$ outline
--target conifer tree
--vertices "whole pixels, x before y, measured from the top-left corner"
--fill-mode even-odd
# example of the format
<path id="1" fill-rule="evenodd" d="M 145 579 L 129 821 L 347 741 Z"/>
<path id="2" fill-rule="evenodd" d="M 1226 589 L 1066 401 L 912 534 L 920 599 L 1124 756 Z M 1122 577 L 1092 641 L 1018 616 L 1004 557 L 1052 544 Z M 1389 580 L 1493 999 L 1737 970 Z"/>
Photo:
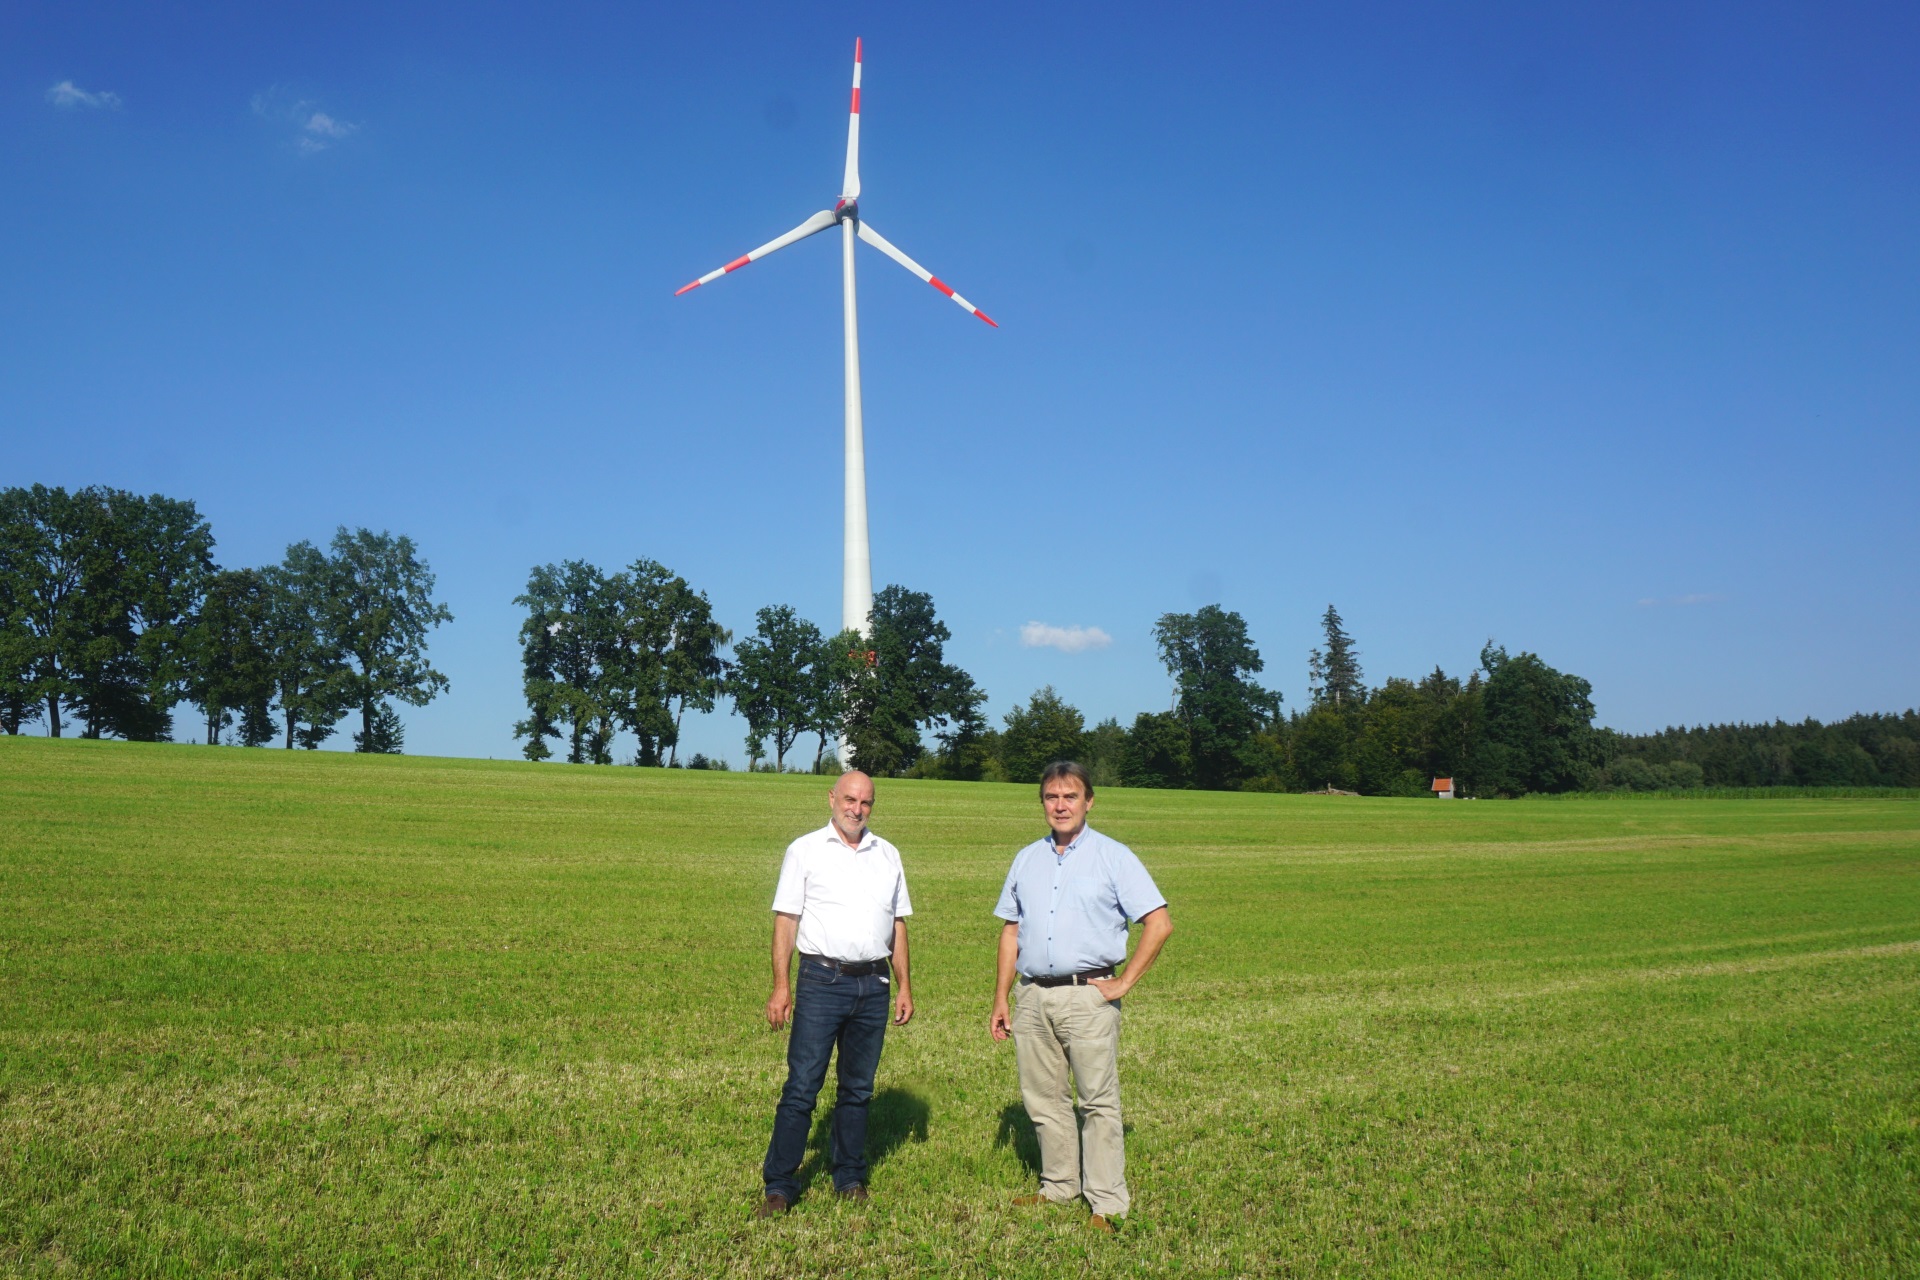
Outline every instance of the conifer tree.
<path id="1" fill-rule="evenodd" d="M 1330 603 L 1321 621 L 1325 637 L 1325 649 L 1315 648 L 1310 654 L 1309 671 L 1314 705 L 1328 704 L 1345 713 L 1358 712 L 1365 704 L 1366 690 L 1358 659 L 1359 655 L 1350 636 L 1345 632 L 1341 618 L 1334 606 Z"/>

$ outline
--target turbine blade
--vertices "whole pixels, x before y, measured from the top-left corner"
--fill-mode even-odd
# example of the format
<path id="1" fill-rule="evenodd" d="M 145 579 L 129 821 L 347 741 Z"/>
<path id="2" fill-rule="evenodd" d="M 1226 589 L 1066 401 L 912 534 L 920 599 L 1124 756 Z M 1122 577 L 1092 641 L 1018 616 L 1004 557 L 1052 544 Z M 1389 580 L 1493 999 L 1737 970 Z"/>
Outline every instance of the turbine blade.
<path id="1" fill-rule="evenodd" d="M 944 294 L 965 310 L 997 329 L 997 323 L 955 291 L 948 285 L 909 257 L 862 220 L 856 225 L 859 237 Z"/>
<path id="2" fill-rule="evenodd" d="M 799 226 L 718 269 L 708 273 L 674 292 L 678 296 L 738 269 L 771 253 L 835 225 L 836 220 L 832 211 L 820 211 Z"/>
<path id="3" fill-rule="evenodd" d="M 860 184 L 858 164 L 862 57 L 861 40 L 857 37 L 854 62 L 848 139 L 842 196 L 842 200 L 856 200 L 860 193 Z"/>

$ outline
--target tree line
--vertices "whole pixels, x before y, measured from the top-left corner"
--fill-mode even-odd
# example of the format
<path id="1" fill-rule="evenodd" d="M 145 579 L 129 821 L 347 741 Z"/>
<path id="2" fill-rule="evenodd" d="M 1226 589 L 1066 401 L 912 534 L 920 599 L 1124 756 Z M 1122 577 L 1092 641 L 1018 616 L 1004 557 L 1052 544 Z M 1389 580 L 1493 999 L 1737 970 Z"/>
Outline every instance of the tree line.
<path id="1" fill-rule="evenodd" d="M 1920 710 L 1895 714 L 1857 714 L 1829 725 L 1811 718 L 1800 723 L 1730 724 L 1667 728 L 1656 733 L 1628 735 L 1599 731 L 1604 766 L 1595 780 L 1596 788 L 1620 790 L 1679 790 L 1700 787 L 1920 787 Z"/>
<path id="2" fill-rule="evenodd" d="M 82 737 L 115 736 L 135 741 L 171 740 L 177 705 L 194 706 L 209 745 L 228 734 L 241 744 L 318 748 L 348 715 L 356 715 L 355 749 L 397 753 L 404 735 L 393 701 L 424 706 L 449 683 L 425 658 L 428 632 L 452 617 L 433 597 L 435 577 L 408 537 L 341 527 L 324 550 L 305 540 L 290 545 L 282 562 L 257 568 L 221 568 L 214 559 L 214 535 L 192 502 L 95 486 L 73 491 L 38 485 L 0 490 L 0 728 L 13 735 L 40 723 L 55 738 L 77 724 Z"/>
<path id="3" fill-rule="evenodd" d="M 850 630 L 829 637 L 786 604 L 759 609 L 756 629 L 723 654 L 734 635 L 715 621 L 708 597 L 656 561 L 644 559 L 611 574 L 581 560 L 536 567 L 516 603 L 526 611 L 520 634 L 527 717 L 513 726 L 527 759 L 548 760 L 562 744 L 571 763 L 611 763 L 616 731 L 634 735 L 634 765 L 675 765 L 685 710 L 711 711 L 726 696 L 746 722 L 749 768 L 788 769 L 787 757 L 804 736 L 815 738 L 814 770 L 840 764 L 825 755 L 829 740 L 867 771 L 890 775 L 911 772 L 928 754 L 922 735 L 931 731 L 947 759 L 958 762 L 985 729 L 981 694 L 967 674 L 943 660 L 948 633 L 928 595 L 889 585 L 875 596 L 869 637 Z"/>
<path id="4" fill-rule="evenodd" d="M 513 727 L 527 758 L 611 764 L 616 734 L 632 734 L 635 765 L 675 765 L 686 711 L 712 712 L 724 698 L 745 721 L 749 768 L 832 771 L 846 764 L 889 776 L 1030 782 L 1051 759 L 1080 758 L 1100 785 L 1417 795 L 1445 777 L 1464 795 L 1773 786 L 1920 786 L 1920 713 L 1855 716 L 1834 724 L 1709 725 L 1633 736 L 1595 727 L 1589 682 L 1489 641 L 1472 672 L 1366 682 L 1357 645 L 1333 605 L 1321 617 L 1322 642 L 1308 654 L 1309 704 L 1292 710 L 1258 681 L 1266 666 L 1242 616 L 1215 605 L 1161 616 L 1152 633 L 1174 689 L 1170 709 L 1092 724 L 1048 686 L 988 725 L 984 691 L 944 654 L 951 636 L 928 594 L 893 584 L 876 594 L 868 632 L 826 634 L 786 604 L 759 609 L 754 630 L 735 641 L 703 593 L 656 561 L 642 559 L 611 573 L 579 560 L 534 568 L 518 604 L 527 717 Z M 0 490 L 0 729 L 156 741 L 173 737 L 176 706 L 194 706 L 206 742 L 318 748 L 352 715 L 357 751 L 399 752 L 404 737 L 394 702 L 424 706 L 449 685 L 426 656 L 428 634 L 452 616 L 434 597 L 435 577 L 409 537 L 341 527 L 324 548 L 300 540 L 275 565 L 222 569 L 211 530 L 192 502 L 101 487 L 69 491 L 37 485 Z"/>
<path id="5" fill-rule="evenodd" d="M 1310 706 L 1282 716 L 1278 697 L 1252 682 L 1263 666 L 1239 616 L 1210 605 L 1191 615 L 1165 614 L 1154 631 L 1177 694 L 1171 711 L 1140 714 L 1129 727 L 1111 718 L 1089 728 L 1081 714 L 1046 687 L 1005 716 L 1005 728 L 986 734 L 987 775 L 1024 782 L 1050 759 L 1072 756 L 1088 763 L 1098 784 L 1286 791 L 1333 789 L 1388 797 L 1426 794 L 1435 778 L 1451 778 L 1456 794 L 1486 797 L 1565 792 L 1783 786 L 1920 787 L 1920 713 L 1856 715 L 1835 724 L 1714 725 L 1633 735 L 1595 727 L 1590 682 L 1552 667 L 1535 653 L 1512 654 L 1490 641 L 1465 679 L 1436 669 L 1419 680 L 1391 677 L 1378 687 L 1366 684 L 1354 640 L 1331 604 L 1321 618 L 1323 644 L 1309 652 Z"/>
<path id="6" fill-rule="evenodd" d="M 1088 729 L 1081 714 L 1046 687 L 1011 712 L 990 745 L 1006 778 L 1019 781 L 1047 759 L 1067 754 L 1086 760 L 1097 782 L 1146 787 L 1278 791 L 1337 790 L 1369 795 L 1426 795 L 1434 778 L 1450 777 L 1463 794 L 1508 795 L 1573 789 L 1586 781 L 1594 736 L 1589 682 L 1557 671 L 1531 652 L 1514 655 L 1489 642 L 1480 655 L 1480 667 L 1462 679 L 1437 669 L 1418 681 L 1393 676 L 1377 688 L 1366 685 L 1355 643 L 1332 605 L 1321 618 L 1324 643 L 1309 653 L 1310 705 L 1282 714 L 1280 695 L 1255 683 L 1265 665 L 1239 614 L 1208 605 L 1192 614 L 1163 614 L 1153 632 L 1176 692 L 1171 710 L 1138 714 L 1130 727 L 1110 718 Z"/>
<path id="7" fill-rule="evenodd" d="M 1425 794 L 1434 776 L 1453 776 L 1462 792 L 1493 796 L 1564 790 L 1590 783 L 1596 762 L 1590 686 L 1528 653 L 1513 655 L 1490 643 L 1464 681 L 1438 669 L 1419 681 L 1394 678 L 1374 689 L 1363 678 L 1357 649 L 1331 605 L 1322 619 L 1325 643 L 1310 654 L 1311 706 L 1286 715 L 1280 694 L 1256 682 L 1265 665 L 1242 616 L 1214 605 L 1160 617 L 1153 635 L 1176 692 L 1171 709 L 1093 725 L 1048 686 L 989 727 L 982 709 L 987 694 L 943 653 L 950 634 L 928 594 L 892 584 L 876 595 L 867 637 L 850 630 L 829 636 L 784 603 L 758 610 L 755 629 L 724 654 L 732 634 L 715 622 L 706 595 L 656 562 L 644 560 L 612 575 L 580 560 L 535 568 L 518 603 L 527 611 L 520 635 L 529 716 L 514 727 L 529 759 L 550 759 L 557 739 L 571 762 L 610 763 L 616 730 L 635 735 L 635 764 L 674 764 L 684 709 L 710 710 L 725 696 L 746 722 L 749 768 L 785 769 L 798 743 L 813 739 L 812 769 L 855 766 L 874 774 L 958 780 L 1032 781 L 1049 760 L 1074 757 L 1088 764 L 1097 783 L 1166 788 L 1301 790 L 1329 788 L 1381 795 Z"/>

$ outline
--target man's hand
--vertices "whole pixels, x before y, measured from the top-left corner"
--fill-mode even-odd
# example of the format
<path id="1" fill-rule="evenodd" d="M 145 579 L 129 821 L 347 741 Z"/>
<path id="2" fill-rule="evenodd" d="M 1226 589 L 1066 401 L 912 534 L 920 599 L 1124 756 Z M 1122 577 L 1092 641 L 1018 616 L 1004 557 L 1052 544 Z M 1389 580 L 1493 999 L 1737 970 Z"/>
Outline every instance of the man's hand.
<path id="1" fill-rule="evenodd" d="M 1162 905 L 1143 917 L 1139 944 L 1123 972 L 1117 977 L 1088 979 L 1088 985 L 1093 986 L 1107 1002 L 1115 1002 L 1128 993 L 1153 964 L 1173 930 L 1169 910 Z"/>
<path id="2" fill-rule="evenodd" d="M 793 1003 L 789 976 L 796 944 L 799 919 L 797 915 L 775 911 L 773 922 L 771 957 L 772 994 L 766 1006 L 766 1016 L 770 1026 L 777 1031 L 786 1024 L 792 1012 Z"/>
<path id="3" fill-rule="evenodd" d="M 1009 994 L 1015 981 L 1018 946 L 1018 923 L 1006 920 L 1001 930 L 997 947 L 994 1001 L 989 1021 L 989 1032 L 994 1041 L 1006 1041 L 1012 1033 L 1009 1005 Z"/>
<path id="4" fill-rule="evenodd" d="M 914 1007 L 910 992 L 910 965 L 907 923 L 904 917 L 896 917 L 894 924 L 892 946 L 889 958 L 895 990 L 895 1011 L 894 1026 L 904 1026 L 912 1019 Z"/>

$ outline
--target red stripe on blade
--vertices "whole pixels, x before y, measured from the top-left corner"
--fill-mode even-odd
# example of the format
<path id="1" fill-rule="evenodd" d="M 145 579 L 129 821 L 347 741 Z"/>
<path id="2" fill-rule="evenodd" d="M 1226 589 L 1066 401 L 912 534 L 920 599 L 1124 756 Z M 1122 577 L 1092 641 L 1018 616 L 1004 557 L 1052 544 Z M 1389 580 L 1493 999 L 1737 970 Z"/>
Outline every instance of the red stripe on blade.
<path id="1" fill-rule="evenodd" d="M 851 92 L 851 114 L 858 114 L 860 110 L 860 97 L 861 91 L 859 87 L 854 87 Z"/>
<path id="2" fill-rule="evenodd" d="M 726 272 L 731 272 L 742 267 L 749 264 L 751 260 L 750 256 L 743 256 L 726 265 L 723 269 Z"/>
<path id="3" fill-rule="evenodd" d="M 949 297 L 953 296 L 955 291 L 937 277 L 930 277 L 928 281 L 931 285 L 944 294 Z"/>
<path id="4" fill-rule="evenodd" d="M 679 296 L 699 286 L 701 282 L 697 280 L 675 291 L 675 296 Z"/>
<path id="5" fill-rule="evenodd" d="M 974 313 L 979 318 L 993 327 L 999 328 L 998 324 L 989 317 L 983 312 L 975 308 Z"/>
<path id="6" fill-rule="evenodd" d="M 861 61 L 862 53 L 862 38 L 856 37 L 856 62 Z"/>

